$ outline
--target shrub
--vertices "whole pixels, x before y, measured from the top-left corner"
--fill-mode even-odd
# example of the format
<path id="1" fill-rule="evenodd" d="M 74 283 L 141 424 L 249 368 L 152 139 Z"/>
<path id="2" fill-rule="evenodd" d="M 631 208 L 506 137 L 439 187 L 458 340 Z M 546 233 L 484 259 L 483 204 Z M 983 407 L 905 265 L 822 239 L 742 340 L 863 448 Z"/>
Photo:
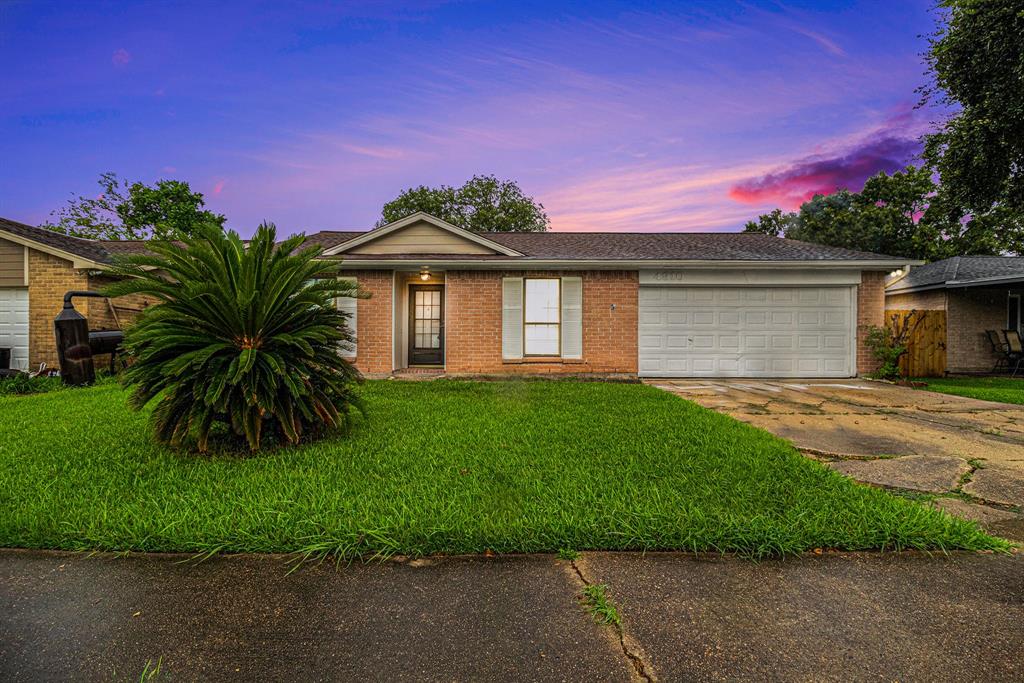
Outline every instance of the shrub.
<path id="1" fill-rule="evenodd" d="M 61 388 L 61 381 L 59 377 L 41 376 L 33 377 L 26 373 L 21 373 L 5 377 L 0 377 L 0 396 L 9 395 L 24 395 L 49 392 Z"/>
<path id="2" fill-rule="evenodd" d="M 159 301 L 145 310 L 125 334 L 124 346 L 131 358 L 122 380 L 133 390 L 129 404 L 137 410 L 155 400 L 151 421 L 157 440 L 176 446 L 194 444 L 200 452 L 206 451 L 212 429 L 258 450 L 265 436 L 297 444 L 304 436 L 350 425 L 352 407 L 363 410 L 352 388 L 361 378 L 357 370 L 338 353 L 353 341 L 346 314 L 335 307 L 337 297 L 358 295 L 352 283 L 336 279 L 338 264 L 317 259 L 320 248 L 299 249 L 306 238 L 298 235 L 275 245 L 276 230 L 272 224 L 263 224 L 247 245 L 233 232 L 225 232 L 217 225 L 200 226 L 179 242 L 153 242 L 149 254 L 121 258 L 115 272 L 126 277 L 107 289 L 108 297 L 142 293 Z"/>
<path id="3" fill-rule="evenodd" d="M 900 359 L 909 351 L 909 341 L 917 327 L 923 320 L 923 316 L 916 311 L 910 311 L 907 315 L 893 314 L 888 326 L 880 327 L 871 325 L 865 327 L 866 331 L 865 344 L 871 352 L 873 357 L 880 363 L 880 367 L 871 376 L 882 379 L 896 380 L 901 378 Z"/>

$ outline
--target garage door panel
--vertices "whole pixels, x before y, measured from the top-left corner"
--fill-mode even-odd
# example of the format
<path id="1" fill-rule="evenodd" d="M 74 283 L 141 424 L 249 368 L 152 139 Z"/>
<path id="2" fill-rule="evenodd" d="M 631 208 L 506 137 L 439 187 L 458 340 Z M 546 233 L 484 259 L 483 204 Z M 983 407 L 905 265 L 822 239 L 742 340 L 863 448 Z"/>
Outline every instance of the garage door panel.
<path id="1" fill-rule="evenodd" d="M 29 319 L 28 292 L 27 288 L 0 288 L 0 348 L 8 348 L 12 350 L 11 359 L 11 366 L 17 369 L 28 370 L 28 323 Z"/>
<path id="2" fill-rule="evenodd" d="M 830 376 L 845 377 L 853 374 L 852 343 L 854 324 L 851 313 L 852 291 L 850 287 L 795 287 L 781 288 L 727 287 L 663 287 L 649 286 L 640 288 L 640 373 L 645 376 L 821 377 Z"/>

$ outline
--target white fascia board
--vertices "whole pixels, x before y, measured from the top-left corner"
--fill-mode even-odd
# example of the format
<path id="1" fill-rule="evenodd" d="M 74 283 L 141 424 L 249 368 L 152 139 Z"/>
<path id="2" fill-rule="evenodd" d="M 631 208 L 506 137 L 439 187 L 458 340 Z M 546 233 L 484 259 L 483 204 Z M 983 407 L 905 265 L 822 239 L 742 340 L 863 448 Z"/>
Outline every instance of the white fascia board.
<path id="1" fill-rule="evenodd" d="M 694 269 L 739 269 L 762 270 L 784 269 L 835 270 L 889 270 L 905 266 L 907 262 L 903 260 L 815 261 L 721 261 L 699 260 L 561 260 L 521 258 L 517 259 L 461 260 L 431 258 L 417 259 L 356 259 L 346 260 L 342 259 L 340 267 L 344 269 L 384 268 L 403 270 L 417 270 L 424 266 L 440 269 L 475 270 L 527 270 L 540 269 L 563 270 L 650 270 L 679 268 Z"/>

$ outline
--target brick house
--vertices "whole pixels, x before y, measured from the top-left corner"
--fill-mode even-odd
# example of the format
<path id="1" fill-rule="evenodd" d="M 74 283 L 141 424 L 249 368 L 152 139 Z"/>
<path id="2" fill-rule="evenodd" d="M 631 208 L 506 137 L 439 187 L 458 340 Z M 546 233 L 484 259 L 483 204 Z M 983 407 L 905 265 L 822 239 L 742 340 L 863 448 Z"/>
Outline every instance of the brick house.
<path id="1" fill-rule="evenodd" d="M 421 212 L 369 232 L 316 232 L 307 239 L 324 249 L 322 258 L 339 260 L 343 276 L 354 279 L 369 298 L 339 300 L 352 314 L 357 341 L 350 355 L 363 372 L 375 377 L 414 367 L 435 368 L 454 375 L 585 374 L 637 377 L 849 377 L 875 369 L 863 342 L 865 325 L 883 325 L 886 274 L 907 264 L 907 260 L 754 234 L 716 233 L 471 233 Z M 0 248 L 8 250 L 9 273 L 0 260 L 0 326 L 0 346 L 12 345 L 23 364 L 56 363 L 52 328 L 64 291 L 100 285 L 113 255 L 145 247 L 144 243 L 79 240 L 8 221 L 0 221 Z M 128 320 L 148 302 L 93 300 L 81 301 L 93 329 Z"/>
<path id="2" fill-rule="evenodd" d="M 1024 295 L 1024 257 L 982 256 L 965 256 L 951 258 L 912 268 L 904 276 L 889 283 L 886 290 L 886 310 L 930 310 L 946 312 L 946 371 L 952 373 L 991 372 L 999 357 L 987 339 L 986 330 L 1016 330 L 1023 333 L 1021 300 Z"/>

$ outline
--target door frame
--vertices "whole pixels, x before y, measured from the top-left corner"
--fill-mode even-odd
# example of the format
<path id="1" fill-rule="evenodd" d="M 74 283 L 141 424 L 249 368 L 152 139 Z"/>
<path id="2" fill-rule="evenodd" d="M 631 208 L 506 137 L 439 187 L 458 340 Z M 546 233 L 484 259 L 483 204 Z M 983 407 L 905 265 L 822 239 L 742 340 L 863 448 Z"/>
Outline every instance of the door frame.
<path id="1" fill-rule="evenodd" d="M 408 286 L 407 306 L 408 310 L 407 323 L 407 334 L 406 347 L 408 356 L 407 361 L 407 367 L 444 366 L 446 357 L 446 348 L 445 327 L 446 317 L 445 286 L 440 283 L 427 284 L 411 283 Z M 440 291 L 440 312 L 439 316 L 440 324 L 439 344 L 436 361 L 419 361 L 415 359 L 415 291 Z"/>

